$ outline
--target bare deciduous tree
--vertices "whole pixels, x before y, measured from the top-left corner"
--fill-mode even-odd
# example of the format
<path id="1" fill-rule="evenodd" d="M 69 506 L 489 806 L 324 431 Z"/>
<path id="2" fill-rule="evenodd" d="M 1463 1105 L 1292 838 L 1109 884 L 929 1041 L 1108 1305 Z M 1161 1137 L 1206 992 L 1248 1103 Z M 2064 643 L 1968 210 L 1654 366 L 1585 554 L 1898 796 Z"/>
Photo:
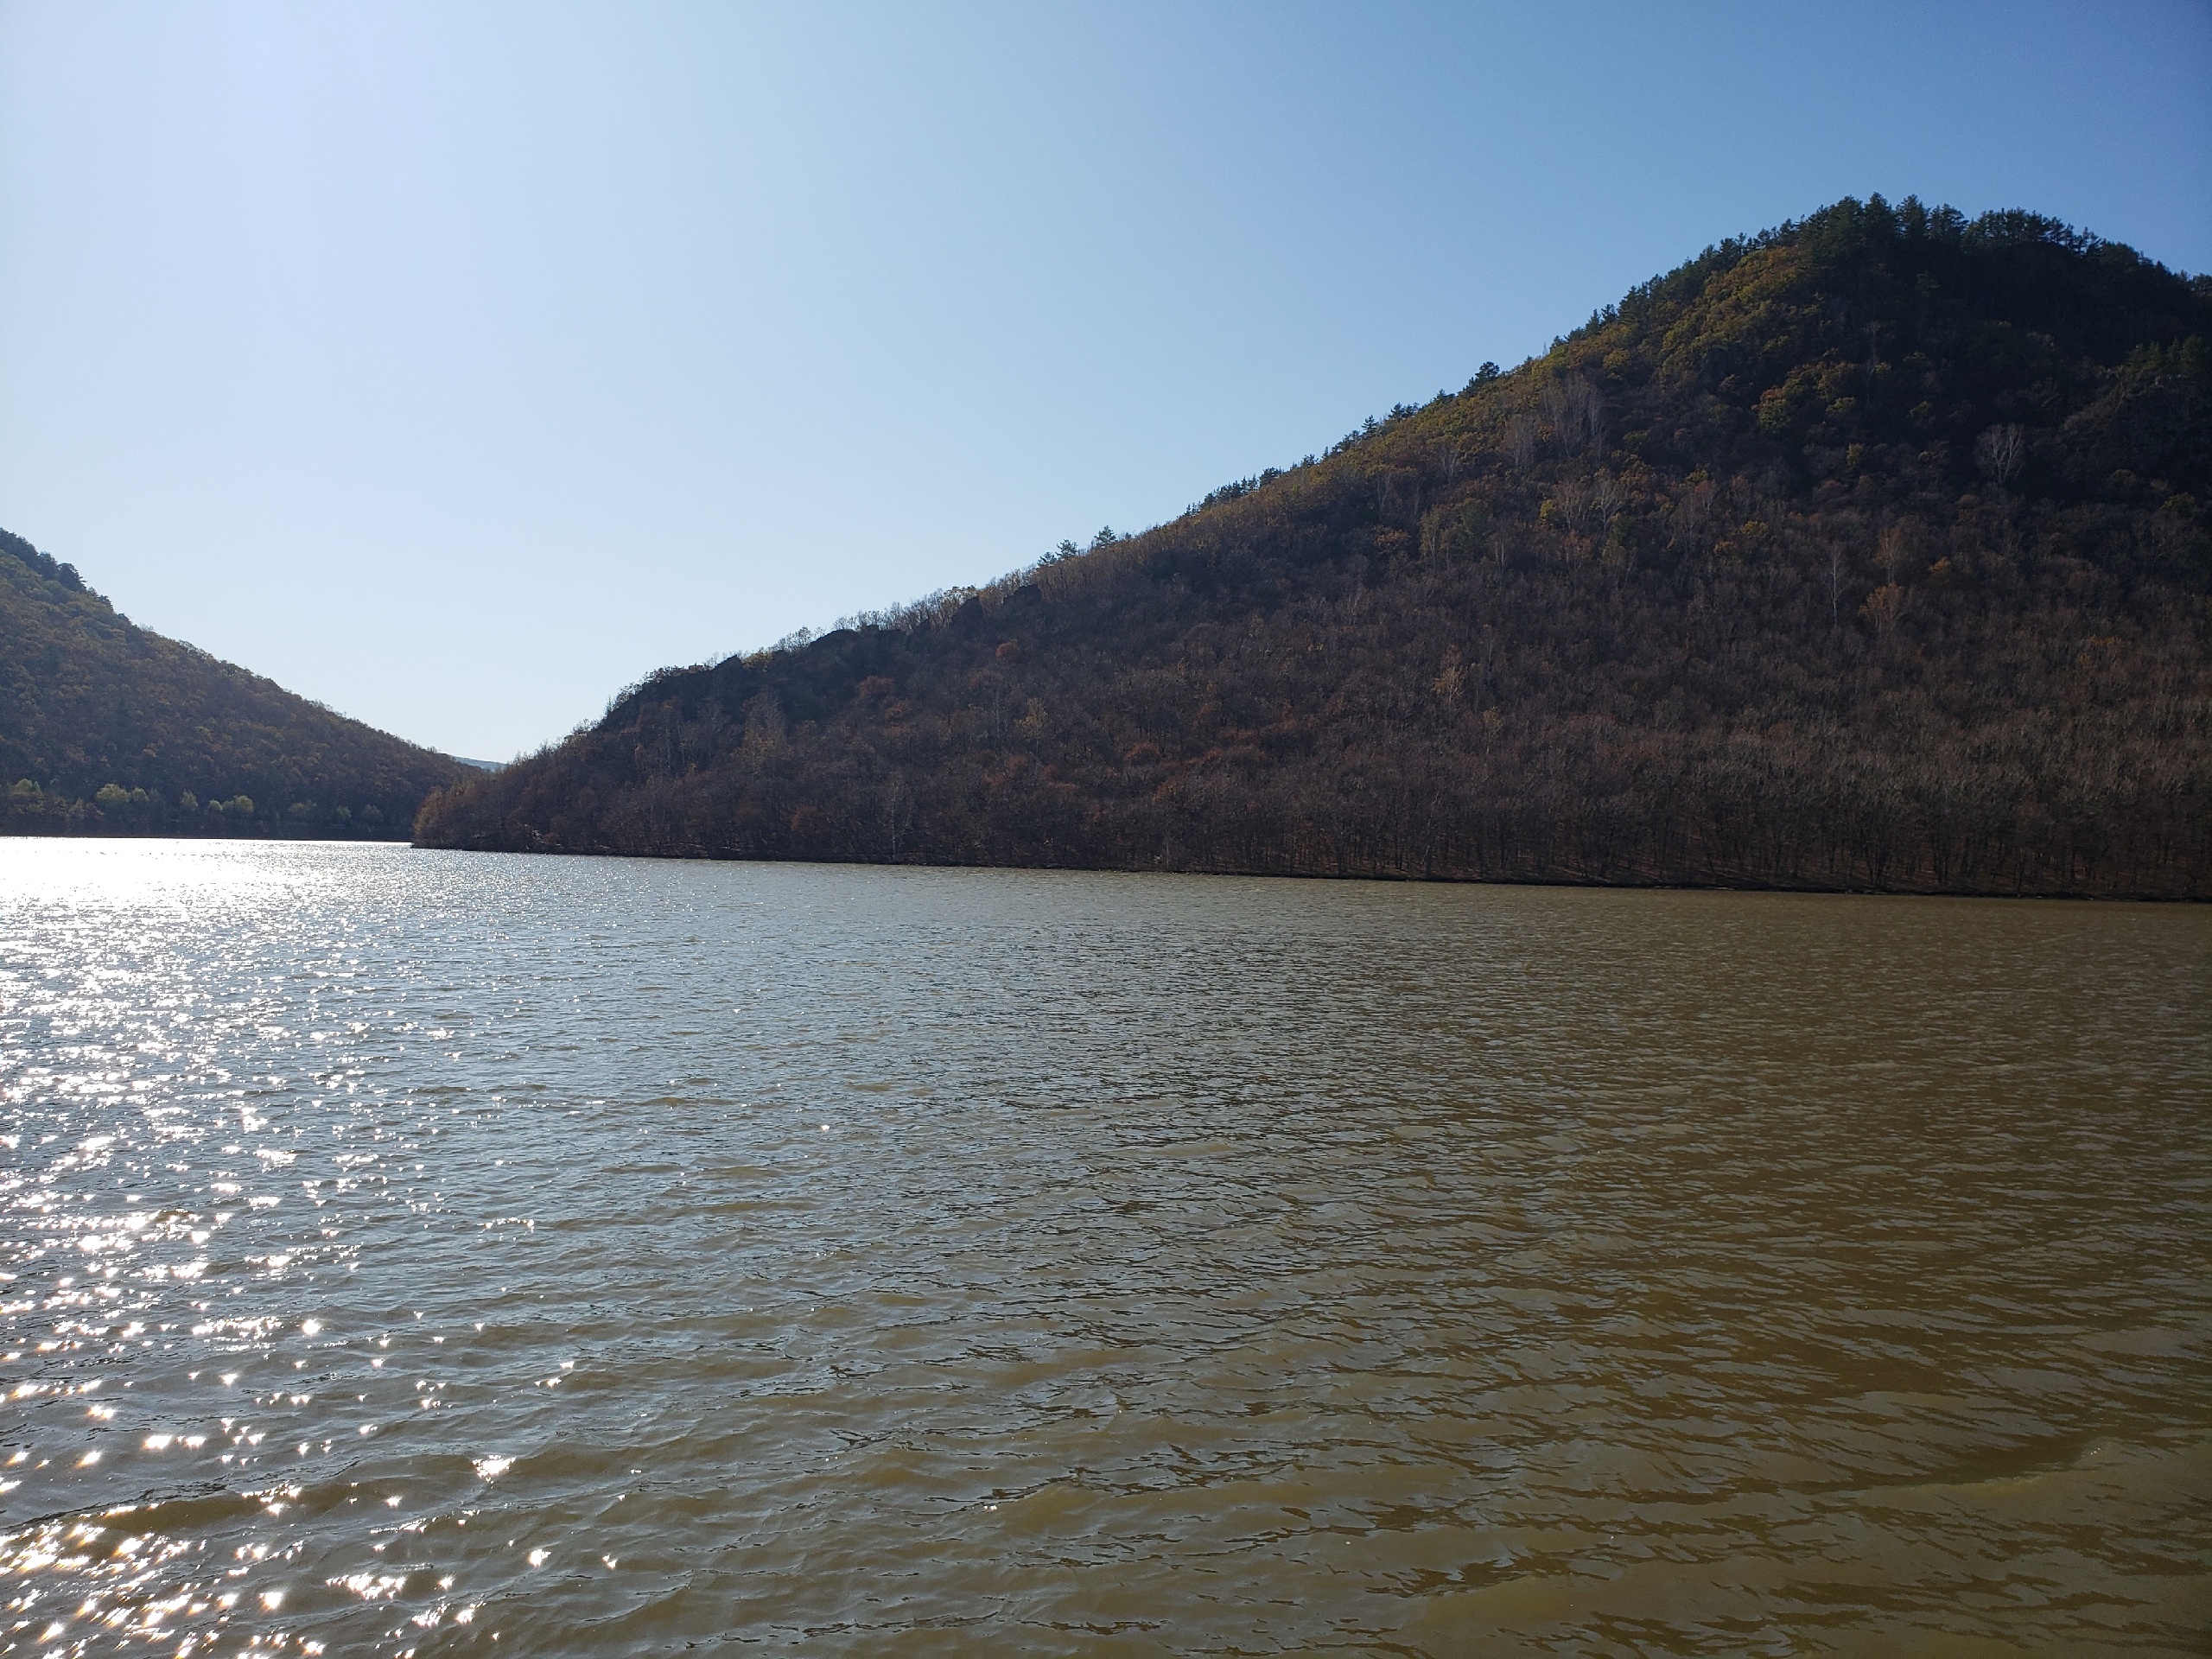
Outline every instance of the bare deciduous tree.
<path id="1" fill-rule="evenodd" d="M 1593 454 L 1602 455 L 1605 452 L 1610 431 L 1610 410 L 1605 399 L 1595 386 L 1586 383 L 1586 400 L 1584 414 L 1586 426 Z"/>
<path id="2" fill-rule="evenodd" d="M 1564 380 L 1553 380 L 1543 385 L 1538 393 L 1538 409 L 1564 453 L 1572 454 L 1574 437 L 1579 435 L 1579 418 L 1570 420 L 1568 406 L 1572 396 Z"/>
<path id="3" fill-rule="evenodd" d="M 1911 551 L 1911 536 L 1903 524 L 1891 524 L 1879 531 L 1877 544 L 1877 561 L 1883 569 L 1886 584 L 1892 587 L 1901 587 L 1901 576 L 1909 561 Z"/>
<path id="4" fill-rule="evenodd" d="M 1992 426 L 1980 434 L 1974 446 L 1975 459 L 1981 471 L 2002 491 L 2018 474 L 2024 462 L 2026 448 L 2023 429 L 2017 423 Z"/>
<path id="5" fill-rule="evenodd" d="M 1899 584 L 1889 582 L 1876 589 L 1862 605 L 1861 611 L 1875 626 L 1879 635 L 1887 641 L 1911 601 L 1910 592 Z"/>
<path id="6" fill-rule="evenodd" d="M 1677 499 L 1672 517 L 1669 545 L 1685 544 L 1694 547 L 1702 544 L 1714 505 L 1715 491 L 1709 480 L 1691 486 Z"/>
<path id="7" fill-rule="evenodd" d="M 1603 527 L 1608 531 L 1626 506 L 1626 494 L 1619 482 L 1611 474 L 1601 472 L 1593 484 L 1592 494 L 1592 505 Z"/>
<path id="8" fill-rule="evenodd" d="M 1593 386 L 1580 375 L 1567 375 L 1548 383 L 1539 393 L 1539 409 L 1564 454 L 1571 455 L 1579 451 L 1586 438 L 1601 446 L 1606 419 L 1604 402 Z"/>
<path id="9" fill-rule="evenodd" d="M 1525 411 L 1514 416 L 1509 423 L 1504 436 L 1505 453 L 1516 468 L 1526 472 L 1535 463 L 1537 444 L 1537 428 L 1535 421 Z"/>
<path id="10" fill-rule="evenodd" d="M 881 823 L 887 842 L 889 857 L 895 862 L 899 859 L 906 836 L 912 824 L 914 814 L 914 797 L 903 773 L 895 773 L 883 785 L 880 798 Z"/>
<path id="11" fill-rule="evenodd" d="M 1840 626 L 1840 594 L 1847 571 L 1847 563 L 1842 537 L 1832 535 L 1827 538 L 1826 559 L 1822 571 L 1822 577 L 1830 600 L 1832 628 Z"/>
<path id="12" fill-rule="evenodd" d="M 1554 488 L 1552 499 L 1558 516 L 1567 529 L 1576 534 L 1587 533 L 1593 508 L 1593 493 L 1589 486 L 1573 480 L 1560 482 Z"/>
<path id="13" fill-rule="evenodd" d="M 1467 677 L 1457 646 L 1447 647 L 1440 671 L 1432 683 L 1432 690 L 1440 701 L 1447 704 L 1458 703 L 1464 690 Z"/>

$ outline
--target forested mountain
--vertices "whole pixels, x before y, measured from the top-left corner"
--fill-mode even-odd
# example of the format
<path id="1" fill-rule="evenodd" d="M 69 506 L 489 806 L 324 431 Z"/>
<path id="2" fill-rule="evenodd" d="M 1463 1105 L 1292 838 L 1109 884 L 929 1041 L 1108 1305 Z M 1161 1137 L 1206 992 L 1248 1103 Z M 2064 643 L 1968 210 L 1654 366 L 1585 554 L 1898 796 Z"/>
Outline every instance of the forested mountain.
<path id="1" fill-rule="evenodd" d="M 139 628 L 84 585 L 77 573 L 18 536 L 0 530 L 0 833 L 403 837 L 427 792 L 461 773 L 458 763 L 349 720 L 190 646 Z"/>
<path id="2" fill-rule="evenodd" d="M 521 764 L 432 795 L 416 823 L 423 845 L 585 852 L 1997 893 L 2212 896 L 2212 284 L 2025 213 L 1979 218 L 1873 199 L 1719 247 L 1633 291 L 1538 359 L 1370 423 L 1320 456 L 1228 486 L 1168 525 L 1061 552 L 980 591 L 950 593 L 769 652 L 657 674 L 619 698 L 602 721 Z"/>

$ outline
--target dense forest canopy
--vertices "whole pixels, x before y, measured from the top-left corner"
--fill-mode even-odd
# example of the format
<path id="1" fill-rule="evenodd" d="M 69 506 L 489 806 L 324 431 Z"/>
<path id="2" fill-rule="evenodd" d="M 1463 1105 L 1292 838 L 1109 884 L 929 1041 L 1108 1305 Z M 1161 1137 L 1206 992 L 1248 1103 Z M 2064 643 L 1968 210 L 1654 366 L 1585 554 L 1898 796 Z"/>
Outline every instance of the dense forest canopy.
<path id="1" fill-rule="evenodd" d="M 0 832 L 402 837 L 427 793 L 460 772 L 458 763 L 348 720 L 235 666 L 136 626 L 84 585 L 77 572 L 19 536 L 0 530 Z"/>
<path id="2" fill-rule="evenodd" d="M 416 823 L 423 845 L 581 852 L 2000 893 L 2211 895 L 2212 285 L 2028 213 L 1980 217 L 1874 198 L 1716 248 L 1636 289 L 1535 359 L 1368 423 L 1322 455 L 1224 487 L 1168 525 L 1058 552 L 982 590 L 950 593 L 718 664 L 664 671 L 619 697 L 601 721 L 514 767 L 434 793 Z"/>

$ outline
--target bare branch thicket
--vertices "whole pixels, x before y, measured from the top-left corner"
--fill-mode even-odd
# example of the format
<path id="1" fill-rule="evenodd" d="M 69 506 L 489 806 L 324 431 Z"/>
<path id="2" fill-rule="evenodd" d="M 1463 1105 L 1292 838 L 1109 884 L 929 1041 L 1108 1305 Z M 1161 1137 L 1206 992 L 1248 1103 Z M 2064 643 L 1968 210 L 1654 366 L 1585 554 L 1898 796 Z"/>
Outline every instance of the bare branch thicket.
<path id="1" fill-rule="evenodd" d="M 1563 480 L 1554 487 L 1552 499 L 1559 518 L 1569 531 L 1578 534 L 1586 533 L 1592 508 L 1592 491 L 1589 486 L 1573 480 Z"/>
<path id="2" fill-rule="evenodd" d="M 1626 505 L 1626 494 L 1618 480 L 1609 472 L 1601 472 L 1593 484 L 1592 494 L 1592 505 L 1603 527 L 1609 531 Z"/>
<path id="3" fill-rule="evenodd" d="M 1580 376 L 1568 375 L 1549 381 L 1539 391 L 1538 408 L 1564 454 L 1571 456 L 1579 451 L 1591 425 L 1593 390 Z"/>
<path id="4" fill-rule="evenodd" d="M 1685 544 L 1694 549 L 1704 545 L 1714 507 L 1715 490 L 1710 481 L 1693 485 L 1677 498 L 1671 518 L 1669 547 Z"/>
<path id="5" fill-rule="evenodd" d="M 1884 527 L 1878 537 L 1876 554 L 1878 563 L 1883 569 L 1885 583 L 1892 587 L 1901 587 L 1901 575 L 1907 567 L 1912 550 L 1912 537 L 1905 525 L 1893 523 Z"/>
<path id="6" fill-rule="evenodd" d="M 1978 467 L 2002 491 L 2019 472 L 2024 461 L 2026 450 L 2023 429 L 2015 423 L 1991 426 L 1979 435 L 1974 449 Z"/>
<path id="7" fill-rule="evenodd" d="M 1586 427 L 1593 454 L 1601 455 L 1605 453 L 1610 435 L 1611 414 L 1608 404 L 1601 392 L 1593 385 L 1585 381 L 1584 386 L 1586 396 L 1584 415 Z"/>
<path id="8" fill-rule="evenodd" d="M 1876 589 L 1861 606 L 1860 610 L 1874 625 L 1879 635 L 1885 642 L 1891 638 L 1902 617 L 1910 607 L 1911 600 L 1910 591 L 1892 581 Z"/>
<path id="9" fill-rule="evenodd" d="M 1849 569 L 1842 536 L 1831 534 L 1826 540 L 1826 556 L 1821 570 L 1821 576 L 1830 601 L 1832 630 L 1840 626 L 1840 594 Z"/>
<path id="10" fill-rule="evenodd" d="M 1555 380 L 1547 383 L 1539 389 L 1537 398 L 1537 409 L 1545 424 L 1550 428 L 1555 439 L 1564 442 L 1561 434 L 1565 423 L 1565 405 L 1567 395 L 1562 383 Z"/>
<path id="11" fill-rule="evenodd" d="M 1537 423 L 1525 411 L 1515 415 L 1508 424 L 1504 442 L 1505 452 L 1517 470 L 1527 471 L 1535 463 L 1538 440 Z"/>

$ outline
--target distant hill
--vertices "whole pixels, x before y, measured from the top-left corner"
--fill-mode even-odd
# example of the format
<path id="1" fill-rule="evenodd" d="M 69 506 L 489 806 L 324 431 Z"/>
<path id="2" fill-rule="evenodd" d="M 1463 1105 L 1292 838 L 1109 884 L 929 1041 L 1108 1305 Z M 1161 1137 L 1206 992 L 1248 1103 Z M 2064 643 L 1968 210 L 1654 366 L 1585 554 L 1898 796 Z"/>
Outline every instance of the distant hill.
<path id="1" fill-rule="evenodd" d="M 201 835 L 391 838 L 404 836 L 426 793 L 461 775 L 460 764 L 346 718 L 197 649 L 139 628 L 84 585 L 77 572 L 10 532 L 0 531 L 0 833 Z"/>
<path id="2" fill-rule="evenodd" d="M 585 852 L 1986 893 L 2212 896 L 2212 285 L 2027 213 L 1978 218 L 1875 198 L 1718 247 L 1629 294 L 1537 359 L 1369 423 L 1321 455 L 1226 486 L 1171 524 L 1059 552 L 982 590 L 945 594 L 784 648 L 656 675 L 619 698 L 601 723 L 534 757 L 431 796 L 416 824 L 423 845 Z"/>

